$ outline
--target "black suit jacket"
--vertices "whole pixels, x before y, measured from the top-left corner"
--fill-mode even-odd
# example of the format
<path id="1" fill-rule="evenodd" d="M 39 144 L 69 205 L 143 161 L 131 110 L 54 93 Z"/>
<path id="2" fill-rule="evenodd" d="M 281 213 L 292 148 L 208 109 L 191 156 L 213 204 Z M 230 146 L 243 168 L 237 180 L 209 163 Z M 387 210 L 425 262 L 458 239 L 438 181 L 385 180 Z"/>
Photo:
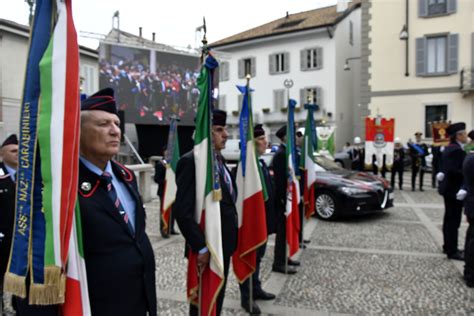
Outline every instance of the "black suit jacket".
<path id="1" fill-rule="evenodd" d="M 275 189 L 273 179 L 271 175 L 268 167 L 263 160 L 260 160 L 263 174 L 267 191 L 268 197 L 267 201 L 265 201 L 266 218 L 267 230 L 268 235 L 272 234 L 276 232 L 276 225 L 277 221 L 276 217 L 275 200 Z"/>
<path id="2" fill-rule="evenodd" d="M 15 195 L 16 185 L 9 174 L 3 163 L 0 163 L 0 232 L 6 235 L 0 243 L 0 274 L 1 272 L 0 280 L 2 280 L 7 267 L 10 253 L 12 238 L 15 214 Z"/>
<path id="3" fill-rule="evenodd" d="M 192 151 L 182 156 L 178 162 L 176 173 L 177 192 L 175 201 L 173 205 L 173 212 L 180 229 L 186 241 L 186 252 L 190 246 L 191 250 L 197 253 L 206 246 L 205 237 L 194 217 L 195 211 L 195 201 L 196 189 L 195 168 L 194 155 Z M 222 200 L 220 201 L 221 221 L 223 252 L 224 257 L 230 257 L 236 249 L 237 241 L 237 213 L 234 201 L 221 175 L 220 180 L 222 195 Z M 234 190 L 237 190 L 234 178 L 228 169 L 227 170 L 231 176 Z"/>
<path id="4" fill-rule="evenodd" d="M 466 156 L 465 152 L 457 142 L 451 142 L 445 149 L 442 154 L 441 163 L 441 167 L 440 171 L 445 174 L 445 178 L 440 182 L 439 189 L 439 193 L 445 197 L 450 198 L 455 198 L 457 193 L 463 184 L 463 177 L 462 168 L 464 159 Z"/>
<path id="5" fill-rule="evenodd" d="M 83 243 L 92 315 L 145 315 L 147 311 L 152 315 L 156 315 L 157 311 L 156 303 L 155 260 L 152 247 L 145 230 L 145 211 L 138 191 L 136 179 L 133 173 L 120 164 L 112 161 L 112 169 L 117 178 L 125 184 L 136 204 L 135 237 L 130 232 L 126 224 L 101 184 L 98 176 L 81 163 L 79 171 L 79 199 L 81 215 Z"/>
<path id="6" fill-rule="evenodd" d="M 465 213 L 467 217 L 471 219 L 474 218 L 474 154 L 472 153 L 467 155 L 464 161 L 463 166 L 464 186 L 468 193 L 464 201 Z"/>
<path id="7" fill-rule="evenodd" d="M 273 158 L 272 162 L 272 166 L 274 174 L 275 188 L 275 210 L 278 217 L 283 216 L 285 212 L 286 206 L 287 182 L 286 157 L 286 145 L 281 144 L 278 149 Z"/>

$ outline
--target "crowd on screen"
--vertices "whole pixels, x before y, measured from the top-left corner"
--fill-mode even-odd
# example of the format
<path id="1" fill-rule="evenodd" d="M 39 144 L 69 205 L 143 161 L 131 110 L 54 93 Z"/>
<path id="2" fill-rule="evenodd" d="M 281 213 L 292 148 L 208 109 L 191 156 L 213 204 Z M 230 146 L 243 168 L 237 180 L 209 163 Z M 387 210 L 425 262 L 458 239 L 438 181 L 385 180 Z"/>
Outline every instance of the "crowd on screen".
<path id="1" fill-rule="evenodd" d="M 199 95 L 196 83 L 199 74 L 196 70 L 181 66 L 175 63 L 171 64 L 157 64 L 155 72 L 150 71 L 149 67 L 137 61 L 131 61 L 121 60 L 115 63 L 111 63 L 106 61 L 100 61 L 100 66 L 99 79 L 101 88 L 110 87 L 114 89 L 116 93 L 116 98 L 119 109 L 139 118 L 152 118 L 153 120 L 166 121 L 169 116 L 176 114 L 183 120 L 193 120 L 196 111 Z"/>

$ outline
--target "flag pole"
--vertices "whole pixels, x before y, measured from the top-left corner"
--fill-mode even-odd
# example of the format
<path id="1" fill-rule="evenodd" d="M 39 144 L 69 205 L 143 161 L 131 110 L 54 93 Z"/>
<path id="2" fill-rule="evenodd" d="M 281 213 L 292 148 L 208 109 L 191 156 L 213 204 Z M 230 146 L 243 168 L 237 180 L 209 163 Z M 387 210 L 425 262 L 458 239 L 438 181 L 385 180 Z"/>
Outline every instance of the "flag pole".
<path id="1" fill-rule="evenodd" d="M 288 253 L 289 249 L 288 244 L 288 233 L 286 225 L 286 223 L 287 219 L 285 215 L 285 247 L 284 251 L 285 255 L 285 274 L 288 274 Z M 291 110 L 290 107 L 290 97 L 289 86 L 287 89 L 287 101 L 288 113 L 288 117 L 289 119 L 289 114 Z M 286 175 L 288 178 L 288 165 L 286 168 Z M 286 141 L 287 144 L 286 144 L 288 147 L 288 138 Z M 286 202 L 285 200 L 285 204 L 286 206 Z M 284 159 L 288 160 L 287 158 Z M 289 128 L 289 126 L 286 127 Z"/>
<path id="2" fill-rule="evenodd" d="M 204 269 L 198 266 L 198 316 L 202 316 L 202 274 Z"/>

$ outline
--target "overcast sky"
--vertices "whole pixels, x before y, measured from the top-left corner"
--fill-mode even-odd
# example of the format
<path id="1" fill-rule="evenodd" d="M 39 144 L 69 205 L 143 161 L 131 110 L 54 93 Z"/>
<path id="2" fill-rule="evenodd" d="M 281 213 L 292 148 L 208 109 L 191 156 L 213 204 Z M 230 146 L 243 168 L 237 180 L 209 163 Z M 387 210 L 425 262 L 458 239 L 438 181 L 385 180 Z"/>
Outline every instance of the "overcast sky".
<path id="1" fill-rule="evenodd" d="M 208 40 L 212 42 L 285 16 L 287 10 L 291 14 L 336 4 L 337 0 L 242 0 L 238 1 L 212 0 L 193 1 L 167 0 L 72 0 L 75 24 L 80 36 L 79 43 L 97 49 L 98 41 L 87 38 L 85 32 L 90 32 L 100 34 L 107 34 L 112 26 L 112 16 L 117 9 L 120 13 L 120 29 L 138 35 L 138 26 L 143 27 L 143 36 L 151 40 L 152 32 L 156 32 L 156 40 L 161 43 L 183 47 L 196 45 L 196 36 L 195 29 L 202 24 L 202 17 L 205 16 L 208 30 Z M 29 7 L 24 0 L 0 0 L 0 18 L 14 21 L 21 24 L 28 24 Z"/>

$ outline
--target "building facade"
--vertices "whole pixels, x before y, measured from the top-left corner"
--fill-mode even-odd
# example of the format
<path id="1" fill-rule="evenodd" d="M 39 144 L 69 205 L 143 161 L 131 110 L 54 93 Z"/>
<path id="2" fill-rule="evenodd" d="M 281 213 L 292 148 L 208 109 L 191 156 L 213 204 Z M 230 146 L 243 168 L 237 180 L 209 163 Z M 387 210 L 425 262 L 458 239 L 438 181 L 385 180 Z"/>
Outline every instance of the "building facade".
<path id="1" fill-rule="evenodd" d="M 470 0 L 428 0 L 394 1 L 364 0 L 362 4 L 362 66 L 368 70 L 362 73 L 362 107 L 367 107 L 371 115 L 379 114 L 385 117 L 395 118 L 395 135 L 406 141 L 414 139 L 413 134 L 419 130 L 427 141 L 431 140 L 431 122 L 440 120 L 463 121 L 467 123 L 468 129 L 473 129 L 474 113 L 472 74 L 474 63 L 474 2 Z"/>
<path id="2" fill-rule="evenodd" d="M 29 40 L 29 27 L 8 20 L 0 19 L 0 142 L 6 137 L 13 133 L 18 133 L 19 129 L 20 111 L 27 59 Z M 98 54 L 96 50 L 80 46 L 80 77 L 81 75 L 83 93 L 90 94 L 98 90 Z"/>
<path id="3" fill-rule="evenodd" d="M 336 133 L 336 146 L 339 150 L 346 141 L 350 141 L 354 136 L 354 125 L 359 115 L 360 77 L 360 32 L 361 18 L 360 1 L 355 1 L 349 4 L 341 0 L 342 6 L 334 6 L 293 14 L 288 14 L 282 18 L 211 44 L 220 62 L 219 81 L 219 107 L 228 111 L 228 120 L 233 138 L 238 138 L 238 117 L 242 102 L 242 98 L 235 85 L 246 85 L 246 73 L 251 75 L 250 86 L 255 90 L 252 95 L 254 121 L 264 124 L 272 142 L 276 142 L 275 131 L 287 121 L 287 94 L 298 102 L 295 120 L 302 127 L 307 113 L 303 109 L 309 98 L 320 107 L 315 113 L 315 118 L 318 124 L 324 123 L 337 126 Z M 287 90 L 284 81 L 293 81 L 293 86 Z"/>

